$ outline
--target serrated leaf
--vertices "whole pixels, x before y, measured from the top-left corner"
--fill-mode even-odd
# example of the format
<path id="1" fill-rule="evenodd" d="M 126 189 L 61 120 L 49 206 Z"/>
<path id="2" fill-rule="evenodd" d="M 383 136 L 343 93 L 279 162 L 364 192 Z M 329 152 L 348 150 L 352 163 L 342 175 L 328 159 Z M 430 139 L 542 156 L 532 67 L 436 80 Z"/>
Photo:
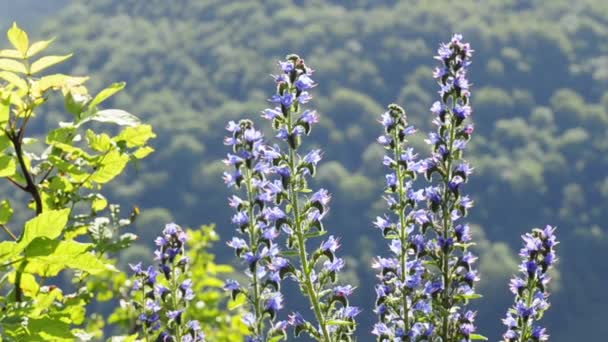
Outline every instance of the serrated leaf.
<path id="1" fill-rule="evenodd" d="M 25 56 L 29 47 L 29 40 L 26 32 L 19 28 L 15 22 L 14 22 L 11 28 L 7 31 L 7 36 L 13 47 L 20 52 L 22 56 Z"/>
<path id="2" fill-rule="evenodd" d="M 108 109 L 104 110 L 98 111 L 91 115 L 86 117 L 77 124 L 81 125 L 86 122 L 91 121 L 95 121 L 107 123 L 113 123 L 122 126 L 129 126 L 133 127 L 140 124 L 140 120 L 135 116 L 123 110 L 117 109 Z"/>
<path id="3" fill-rule="evenodd" d="M 124 82 L 117 82 L 119 83 L 114 83 L 108 87 L 104 89 L 96 95 L 89 105 L 89 109 L 93 110 L 101 103 L 121 90 L 125 87 L 126 83 Z"/>
<path id="4" fill-rule="evenodd" d="M 23 63 L 16 60 L 4 58 L 0 58 L 0 69 L 13 72 L 17 72 L 20 73 L 27 74 L 27 70 L 25 65 Z"/>
<path id="5" fill-rule="evenodd" d="M 36 341 L 34 340 L 43 341 L 74 341 L 74 336 L 70 330 L 70 323 L 64 321 L 63 318 L 58 317 L 56 318 L 45 317 L 41 318 L 28 320 L 27 327 L 30 334 L 33 339 L 29 339 L 29 341 Z"/>
<path id="6" fill-rule="evenodd" d="M 16 171 L 16 163 L 13 157 L 8 155 L 1 155 L 0 158 L 0 177 L 9 177 L 14 175 Z"/>
<path id="7" fill-rule="evenodd" d="M 26 222 L 24 231 L 19 243 L 26 247 L 30 242 L 39 237 L 45 237 L 49 239 L 56 239 L 61 233 L 67 224 L 70 212 L 70 209 L 63 209 L 59 210 L 52 210 L 44 212 L 32 219 Z"/>
<path id="8" fill-rule="evenodd" d="M 46 49 L 55 39 L 56 38 L 53 38 L 49 40 L 40 41 L 33 43 L 28 49 L 26 54 L 26 58 L 28 58 L 32 57 Z"/>
<path id="9" fill-rule="evenodd" d="M 35 74 L 45 69 L 62 62 L 72 57 L 72 53 L 67 55 L 59 56 L 45 56 L 36 61 L 31 65 L 30 70 L 30 74 Z"/>
<path id="10" fill-rule="evenodd" d="M 11 219 L 13 215 L 13 210 L 8 200 L 3 200 L 0 204 L 0 224 L 4 224 L 8 223 Z"/>
<path id="11" fill-rule="evenodd" d="M 127 147 L 139 147 L 143 146 L 151 139 L 156 137 L 156 134 L 154 133 L 151 125 L 143 124 L 132 127 L 128 127 L 123 130 L 115 139 L 115 141 L 124 141 L 127 143 Z"/>

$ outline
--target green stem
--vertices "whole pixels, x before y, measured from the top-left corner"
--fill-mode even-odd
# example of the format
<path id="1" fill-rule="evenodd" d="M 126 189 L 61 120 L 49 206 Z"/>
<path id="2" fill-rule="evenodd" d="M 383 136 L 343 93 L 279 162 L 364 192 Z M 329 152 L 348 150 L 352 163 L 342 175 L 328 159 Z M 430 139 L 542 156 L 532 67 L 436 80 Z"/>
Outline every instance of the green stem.
<path id="1" fill-rule="evenodd" d="M 302 224 L 300 217 L 300 211 L 299 207 L 297 189 L 294 181 L 290 181 L 289 186 L 290 201 L 292 206 L 295 227 L 294 231 L 298 242 L 298 251 L 301 262 L 302 271 L 304 275 L 304 287 L 311 303 L 316 317 L 318 321 L 325 342 L 331 342 L 331 337 L 328 330 L 325 318 L 320 307 L 318 295 L 314 288 L 311 273 L 312 270 L 309 263 Z M 290 146 L 289 151 L 289 159 L 288 161 L 292 177 L 295 178 L 296 174 L 296 150 Z M 290 109 L 287 118 L 288 132 L 293 132 L 292 112 Z"/>
<path id="2" fill-rule="evenodd" d="M 249 205 L 248 207 L 249 225 L 249 235 L 252 251 L 252 253 L 257 254 L 257 249 L 258 247 L 256 242 L 257 238 L 255 229 L 254 212 L 253 206 L 254 204 L 253 191 L 251 179 L 251 171 L 245 166 L 245 174 L 247 193 Z M 256 324 L 254 334 L 260 338 L 262 334 L 263 324 L 261 317 L 262 313 L 260 298 L 260 291 L 256 269 L 254 269 L 252 273 L 253 281 L 253 302 L 256 319 Z"/>
<path id="3" fill-rule="evenodd" d="M 450 110 L 450 125 L 449 148 L 449 154 L 446 167 L 445 174 L 443 179 L 444 183 L 444 194 L 442 206 L 443 230 L 443 236 L 447 241 L 448 237 L 451 217 L 451 210 L 448 200 L 450 197 L 449 183 L 452 177 L 452 171 L 453 151 L 455 135 L 455 125 L 453 119 L 454 115 Z M 450 279 L 449 254 L 443 254 L 443 279 L 444 283 L 443 306 L 444 305 L 442 335 L 444 341 L 448 341 L 449 333 L 449 329 L 448 325 L 449 321 L 450 297 Z"/>
<path id="4" fill-rule="evenodd" d="M 178 311 L 178 301 L 179 283 L 176 271 L 177 266 L 175 260 L 174 260 L 171 266 L 172 270 L 171 271 L 172 275 L 171 279 L 172 289 L 172 300 L 173 310 Z M 175 321 L 176 340 L 181 342 L 182 338 L 181 324 L 177 324 Z"/>
<path id="5" fill-rule="evenodd" d="M 406 268 L 407 256 L 406 249 L 408 236 L 406 226 L 406 220 L 404 211 L 405 209 L 405 199 L 403 179 L 403 172 L 401 164 L 399 163 L 401 155 L 401 146 L 398 140 L 399 133 L 397 129 L 394 130 L 393 138 L 395 145 L 395 150 L 394 154 L 397 170 L 399 205 L 399 217 L 401 229 L 400 228 L 401 252 L 400 256 L 401 270 L 402 270 L 400 279 L 402 284 L 404 284 L 406 279 Z M 402 298 L 404 326 L 407 331 L 409 328 L 409 311 L 406 291 L 403 288 L 402 293 Z"/>
<path id="6" fill-rule="evenodd" d="M 527 285 L 526 307 L 528 308 L 530 307 L 533 300 L 533 293 L 532 288 L 534 288 L 534 282 L 533 280 Z M 528 318 L 524 323 L 521 334 L 520 338 L 520 342 L 527 342 L 526 336 L 528 332 L 527 329 L 530 324 L 531 327 L 531 321 L 529 325 L 528 323 L 531 319 L 531 317 L 528 317 Z"/>

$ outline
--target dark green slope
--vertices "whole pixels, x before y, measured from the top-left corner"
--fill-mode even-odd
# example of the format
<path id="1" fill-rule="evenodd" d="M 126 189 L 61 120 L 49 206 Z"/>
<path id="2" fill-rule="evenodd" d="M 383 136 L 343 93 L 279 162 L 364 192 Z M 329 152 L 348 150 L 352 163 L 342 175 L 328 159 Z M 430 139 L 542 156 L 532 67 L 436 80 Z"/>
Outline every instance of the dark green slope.
<path id="1" fill-rule="evenodd" d="M 381 127 L 375 121 L 386 103 L 397 102 L 405 107 L 415 125 L 428 131 L 431 119 L 428 109 L 437 95 L 431 74 L 435 46 L 456 31 L 464 33 L 476 50 L 473 73 L 476 136 L 468 154 L 477 171 L 468 188 L 477 204 L 470 220 L 480 226 L 477 236 L 481 250 L 484 303 L 480 308 L 481 332 L 497 341 L 501 318 L 510 300 L 505 282 L 515 266 L 520 234 L 532 227 L 549 223 L 559 226 L 561 263 L 556 277 L 558 288 L 552 298 L 554 307 L 546 319 L 553 341 L 598 340 L 608 332 L 605 321 L 606 244 L 608 210 L 608 91 L 608 4 L 604 1 L 462 1 L 448 6 L 449 1 L 354 1 L 343 7 L 343 1 L 270 1 L 260 2 L 132 0 L 74 2 L 46 21 L 43 32 L 59 36 L 61 49 L 75 51 L 71 72 L 93 75 L 95 90 L 111 80 L 128 81 L 127 91 L 116 99 L 116 105 L 138 114 L 157 127 L 156 154 L 112 191 L 113 199 L 126 203 L 139 203 L 145 210 L 138 230 L 148 237 L 166 220 L 173 218 L 182 224 L 218 223 L 223 237 L 231 236 L 230 213 L 223 199 L 228 193 L 221 183 L 224 124 L 244 115 L 257 119 L 274 87 L 268 74 L 276 70 L 275 62 L 288 52 L 298 52 L 317 70 L 314 103 L 323 114 L 321 126 L 313 132 L 314 143 L 324 147 L 325 157 L 316 185 L 328 187 L 335 195 L 328 228 L 343 237 L 344 253 L 357 257 L 358 303 L 369 307 L 374 275 L 368 272 L 369 258 L 383 252 L 378 234 L 368 222 L 380 212 L 383 175 L 380 149 L 373 142 Z M 365 310 L 368 321 L 361 325 L 362 337 L 371 327 L 372 309 Z M 413 142 L 427 152 L 421 137 Z M 229 258 L 227 249 L 219 250 L 223 259 Z"/>

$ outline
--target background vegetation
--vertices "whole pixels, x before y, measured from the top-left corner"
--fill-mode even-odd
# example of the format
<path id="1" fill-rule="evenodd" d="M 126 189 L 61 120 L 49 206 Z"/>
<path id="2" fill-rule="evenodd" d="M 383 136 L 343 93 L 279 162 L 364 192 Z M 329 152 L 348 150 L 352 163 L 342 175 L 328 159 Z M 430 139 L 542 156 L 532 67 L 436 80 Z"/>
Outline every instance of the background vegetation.
<path id="1" fill-rule="evenodd" d="M 371 308 L 373 277 L 367 265 L 380 247 L 379 234 L 371 226 L 372 217 L 380 211 L 382 183 L 381 149 L 373 142 L 381 129 L 376 120 L 386 103 L 397 102 L 405 107 L 413 123 L 426 129 L 436 90 L 431 77 L 432 56 L 438 43 L 449 38 L 452 32 L 462 32 L 477 51 L 471 77 L 474 83 L 473 103 L 476 132 L 469 155 L 477 173 L 469 189 L 478 205 L 471 213 L 481 256 L 483 306 L 479 307 L 481 331 L 494 341 L 502 330 L 499 322 L 510 300 L 506 282 L 515 267 L 519 235 L 531 227 L 549 223 L 559 227 L 561 260 L 547 325 L 553 341 L 599 340 L 608 334 L 605 286 L 607 274 L 608 171 L 608 8 L 603 0 L 565 1 L 414 1 L 367 0 L 257 1 L 194 0 L 190 1 L 134 0 L 58 1 L 54 7 L 40 1 L 30 0 L 3 4 L 3 30 L 16 18 L 35 38 L 58 34 L 55 50 L 76 52 L 66 73 L 92 75 L 89 87 L 97 92 L 112 81 L 127 81 L 127 89 L 113 99 L 116 107 L 127 108 L 153 126 L 158 136 L 152 143 L 157 152 L 108 188 L 111 202 L 136 203 L 143 209 L 136 228 L 145 246 L 170 219 L 189 227 L 215 221 L 222 239 L 231 236 L 230 210 L 222 199 L 229 193 L 220 180 L 224 166 L 219 161 L 226 151 L 222 144 L 224 122 L 246 114 L 257 119 L 273 89 L 270 73 L 276 70 L 273 61 L 295 51 L 317 70 L 316 79 L 321 85 L 314 91 L 323 119 L 313 138 L 326 151 L 317 181 L 334 193 L 333 207 L 327 223 L 329 229 L 343 236 L 343 253 L 350 254 L 349 270 L 359 286 L 353 304 Z M 369 336 L 373 314 L 369 308 L 359 329 L 362 336 Z M 220 262 L 232 261 L 229 249 L 220 244 L 216 249 Z M 122 256 L 123 266 L 131 257 L 152 254 L 141 250 Z M 14 191 L 6 184 L 1 184 L 0 192 Z"/>

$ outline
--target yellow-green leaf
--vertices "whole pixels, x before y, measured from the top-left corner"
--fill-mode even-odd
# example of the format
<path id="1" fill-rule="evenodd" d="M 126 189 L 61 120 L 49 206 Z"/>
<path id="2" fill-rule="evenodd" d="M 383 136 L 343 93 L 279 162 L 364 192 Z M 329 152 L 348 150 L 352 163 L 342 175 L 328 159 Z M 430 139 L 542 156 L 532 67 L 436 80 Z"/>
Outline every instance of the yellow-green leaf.
<path id="1" fill-rule="evenodd" d="M 38 237 L 45 237 L 51 239 L 56 239 L 65 227 L 68 221 L 70 209 L 63 209 L 61 210 L 52 210 L 44 212 L 27 222 L 26 221 L 24 232 L 20 240 L 20 243 L 26 246 L 33 240 Z"/>
<path id="2" fill-rule="evenodd" d="M 142 159 L 146 157 L 150 154 L 155 151 L 152 147 L 147 146 L 137 149 L 133 154 L 133 156 L 138 159 Z"/>
<path id="3" fill-rule="evenodd" d="M 101 194 L 97 194 L 95 198 L 92 202 L 92 210 L 96 212 L 98 212 L 105 209 L 107 207 L 108 203 L 106 199 Z"/>
<path id="4" fill-rule="evenodd" d="M 247 298 L 246 297 L 243 293 L 239 293 L 234 300 L 230 299 L 227 305 L 227 306 L 229 310 L 233 310 L 243 305 L 247 302 Z"/>
<path id="5" fill-rule="evenodd" d="M 9 120 L 10 112 L 10 101 L 7 99 L 0 99 L 0 126 L 4 126 Z"/>
<path id="6" fill-rule="evenodd" d="M 53 38 L 49 40 L 39 41 L 32 44 L 27 51 L 26 58 L 28 58 L 32 57 L 46 49 L 55 39 L 56 38 Z"/>
<path id="7" fill-rule="evenodd" d="M 98 274 L 109 269 L 97 256 L 88 251 L 93 244 L 83 243 L 72 241 L 63 241 L 51 240 L 44 238 L 36 238 L 28 247 L 25 251 L 28 262 L 25 271 L 31 273 L 46 276 L 56 276 L 62 269 L 69 268 L 84 271 L 93 274 Z"/>
<path id="8" fill-rule="evenodd" d="M 60 56 L 46 56 L 39 59 L 32 64 L 30 68 L 30 74 L 35 74 L 45 69 L 54 65 L 62 62 L 70 58 L 72 54 Z"/>
<path id="9" fill-rule="evenodd" d="M 115 139 L 115 141 L 125 141 L 128 147 L 140 147 L 145 145 L 149 139 L 155 138 L 156 136 L 152 129 L 151 125 L 144 124 L 133 127 L 128 127 L 123 130 Z"/>
<path id="10" fill-rule="evenodd" d="M 100 152 L 106 152 L 112 148 L 112 140 L 108 135 L 104 133 L 97 135 L 91 130 L 87 130 L 86 135 L 89 146 L 94 150 Z"/>
<path id="11" fill-rule="evenodd" d="M 26 32 L 19 28 L 15 22 L 13 25 L 7 32 L 7 36 L 9 40 L 15 49 L 19 51 L 23 55 L 21 56 L 25 56 L 29 47 L 29 40 Z"/>
<path id="12" fill-rule="evenodd" d="M 125 82 L 121 82 L 117 83 L 114 83 L 105 89 L 98 93 L 89 105 L 89 109 L 93 109 L 98 105 L 110 97 L 124 88 L 126 84 Z"/>
<path id="13" fill-rule="evenodd" d="M 8 200 L 3 200 L 0 204 L 0 224 L 4 224 L 8 223 L 11 219 L 13 215 L 13 210 Z"/>
<path id="14" fill-rule="evenodd" d="M 6 71 L 1 71 L 0 74 L 0 78 L 4 79 L 5 80 L 11 84 L 22 90 L 27 90 L 27 84 L 25 80 L 19 77 L 19 76 L 12 72 Z"/>
<path id="15" fill-rule="evenodd" d="M 98 111 L 91 115 L 84 118 L 78 123 L 81 125 L 86 122 L 91 121 L 95 121 L 107 123 L 113 123 L 122 126 L 129 126 L 133 127 L 140 124 L 140 120 L 135 116 L 123 110 L 117 109 L 108 109 L 104 110 Z"/>
<path id="16" fill-rule="evenodd" d="M 0 177 L 8 177 L 13 176 L 16 172 L 16 163 L 13 157 L 12 157 L 8 155 L 1 155 L 0 158 Z"/>
<path id="17" fill-rule="evenodd" d="M 0 51 L 0 58 L 5 58 L 22 59 L 23 57 L 21 53 L 17 50 L 11 49 L 3 49 L 1 50 Z"/>
<path id="18" fill-rule="evenodd" d="M 113 179 L 121 173 L 125 167 L 129 160 L 129 157 L 115 150 L 105 155 L 107 156 L 103 159 L 102 166 L 97 169 L 91 176 L 91 181 L 101 184 L 107 183 Z"/>
<path id="19" fill-rule="evenodd" d="M 4 58 L 0 58 L 0 69 L 8 71 L 21 73 L 26 74 L 27 72 L 26 66 L 21 62 L 11 59 Z"/>

